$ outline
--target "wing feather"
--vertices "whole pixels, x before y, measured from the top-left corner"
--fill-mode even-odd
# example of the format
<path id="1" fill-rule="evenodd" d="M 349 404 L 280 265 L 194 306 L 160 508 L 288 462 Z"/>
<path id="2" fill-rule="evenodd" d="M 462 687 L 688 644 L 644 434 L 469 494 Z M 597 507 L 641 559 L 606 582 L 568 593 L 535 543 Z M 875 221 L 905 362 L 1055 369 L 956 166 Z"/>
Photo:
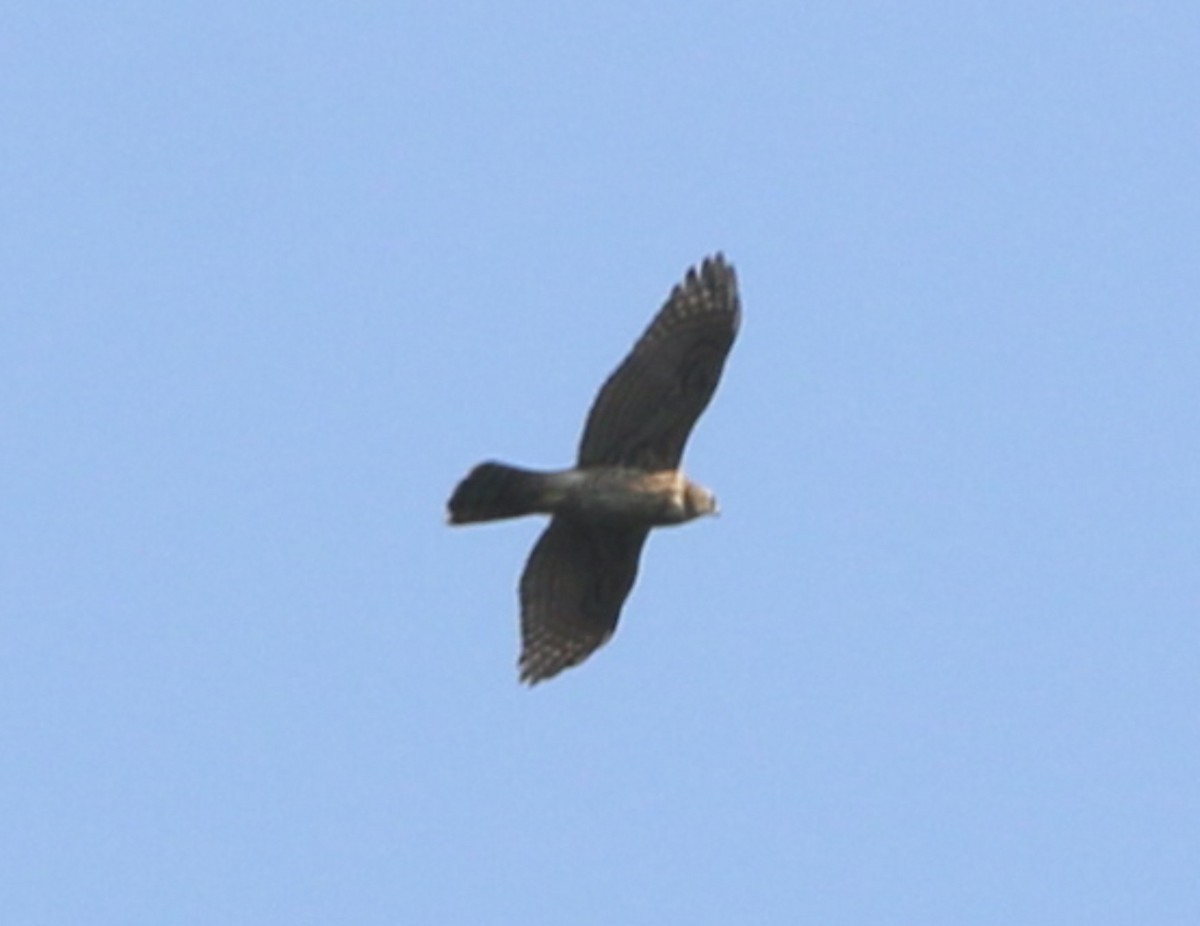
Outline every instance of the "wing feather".
<path id="1" fill-rule="evenodd" d="M 600 390 L 590 412 L 579 447 L 578 466 L 619 465 L 653 469 L 677 469 L 690 432 L 713 396 L 740 322 L 740 307 L 735 270 L 719 253 L 688 272 L 630 352 Z"/>
<path id="2" fill-rule="evenodd" d="M 622 607 L 636 579 L 639 556 L 648 531 L 640 527 L 597 526 L 560 515 L 553 517 L 531 552 L 520 582 L 522 649 L 519 664 L 521 680 L 533 685 L 583 661 L 612 636 Z"/>

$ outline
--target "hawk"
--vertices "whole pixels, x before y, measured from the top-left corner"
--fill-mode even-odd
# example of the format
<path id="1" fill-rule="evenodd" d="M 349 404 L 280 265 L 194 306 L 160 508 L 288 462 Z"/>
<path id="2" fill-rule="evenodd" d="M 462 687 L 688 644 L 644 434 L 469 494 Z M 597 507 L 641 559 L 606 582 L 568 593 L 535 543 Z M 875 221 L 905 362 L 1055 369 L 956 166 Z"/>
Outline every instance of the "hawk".
<path id="1" fill-rule="evenodd" d="M 679 467 L 687 437 L 713 395 L 741 320 L 735 270 L 719 253 L 689 270 L 629 353 L 600 389 L 585 424 L 574 468 L 558 471 L 532 471 L 497 462 L 480 463 L 458 484 L 448 503 L 448 521 L 456 525 L 543 513 L 552 518 L 532 550 L 519 584 L 522 648 L 518 664 L 521 681 L 533 685 L 582 662 L 613 635 L 623 604 L 635 581 L 641 550 L 651 528 L 682 523 L 718 511 L 714 494 L 686 478 Z"/>

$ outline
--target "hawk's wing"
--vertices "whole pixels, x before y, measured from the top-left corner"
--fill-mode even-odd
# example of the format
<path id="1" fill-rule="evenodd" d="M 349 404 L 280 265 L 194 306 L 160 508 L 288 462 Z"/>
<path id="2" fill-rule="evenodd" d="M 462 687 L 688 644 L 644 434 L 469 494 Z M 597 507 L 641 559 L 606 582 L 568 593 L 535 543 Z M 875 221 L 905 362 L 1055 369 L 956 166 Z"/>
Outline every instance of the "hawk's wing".
<path id="1" fill-rule="evenodd" d="M 741 319 L 735 272 L 720 254 L 704 260 L 698 272 L 692 267 L 683 283 L 675 287 L 670 297 L 623 362 L 602 387 L 589 414 L 579 448 L 578 466 L 623 465 L 649 469 L 677 469 L 690 431 L 712 397 Z"/>
<path id="2" fill-rule="evenodd" d="M 522 651 L 519 662 L 521 680 L 533 685 L 583 661 L 614 634 L 621 607 L 635 582 L 640 552 L 647 535 L 646 528 L 595 525 L 555 515 L 532 550 L 520 582 Z"/>

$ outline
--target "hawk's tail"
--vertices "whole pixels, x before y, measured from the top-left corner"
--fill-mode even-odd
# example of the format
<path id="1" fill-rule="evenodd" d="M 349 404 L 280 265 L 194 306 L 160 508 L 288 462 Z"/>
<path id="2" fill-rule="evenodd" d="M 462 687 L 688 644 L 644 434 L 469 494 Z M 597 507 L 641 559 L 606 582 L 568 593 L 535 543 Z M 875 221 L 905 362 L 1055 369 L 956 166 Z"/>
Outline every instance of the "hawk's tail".
<path id="1" fill-rule="evenodd" d="M 552 474 L 530 471 L 495 462 L 487 462 L 477 465 L 457 487 L 448 503 L 448 520 L 452 525 L 516 517 L 548 510 L 549 492 Z"/>

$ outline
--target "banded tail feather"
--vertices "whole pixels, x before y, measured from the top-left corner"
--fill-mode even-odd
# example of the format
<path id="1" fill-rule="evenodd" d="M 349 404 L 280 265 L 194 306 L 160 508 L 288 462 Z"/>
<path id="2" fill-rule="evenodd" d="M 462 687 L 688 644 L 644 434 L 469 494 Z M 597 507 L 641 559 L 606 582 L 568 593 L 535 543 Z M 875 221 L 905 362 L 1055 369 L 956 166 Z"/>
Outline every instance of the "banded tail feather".
<path id="1" fill-rule="evenodd" d="M 490 461 L 479 464 L 457 486 L 448 503 L 448 516 L 450 524 L 464 524 L 510 518 L 546 511 L 551 487 L 552 474 L 533 471 Z"/>

